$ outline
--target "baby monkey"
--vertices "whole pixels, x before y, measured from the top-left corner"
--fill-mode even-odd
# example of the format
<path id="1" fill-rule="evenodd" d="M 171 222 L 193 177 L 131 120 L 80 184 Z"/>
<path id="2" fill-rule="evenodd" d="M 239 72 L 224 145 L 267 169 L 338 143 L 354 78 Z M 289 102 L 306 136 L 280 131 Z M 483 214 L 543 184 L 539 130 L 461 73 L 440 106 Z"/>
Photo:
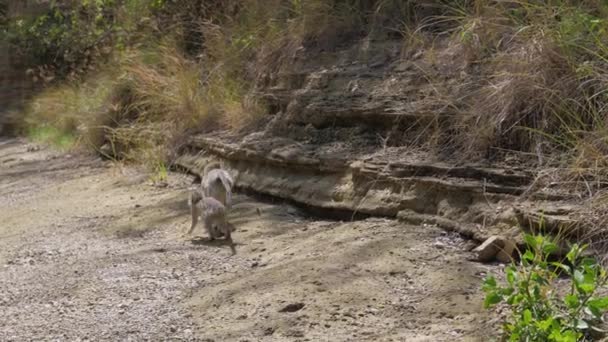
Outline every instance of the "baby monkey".
<path id="1" fill-rule="evenodd" d="M 231 225 L 227 222 L 226 215 L 226 207 L 220 202 L 214 198 L 204 196 L 204 194 L 198 191 L 192 191 L 189 201 L 192 217 L 192 224 L 186 235 L 191 234 L 198 222 L 198 218 L 202 215 L 204 226 L 211 240 L 216 239 L 223 235 L 227 241 L 232 242 L 231 235 L 232 229 Z"/>

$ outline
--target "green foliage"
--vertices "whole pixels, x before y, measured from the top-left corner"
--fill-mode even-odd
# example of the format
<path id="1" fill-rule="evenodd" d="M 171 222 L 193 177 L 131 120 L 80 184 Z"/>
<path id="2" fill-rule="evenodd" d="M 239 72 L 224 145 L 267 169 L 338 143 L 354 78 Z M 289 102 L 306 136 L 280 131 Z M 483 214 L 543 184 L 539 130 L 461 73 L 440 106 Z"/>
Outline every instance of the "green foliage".
<path id="1" fill-rule="evenodd" d="M 60 1 L 51 1 L 43 13 L 36 15 L 22 13 L 18 16 L 10 18 L 2 25 L 2 31 L 15 52 L 25 58 L 32 67 L 43 67 L 54 76 L 65 76 L 72 72 L 85 72 L 88 66 L 101 57 L 109 55 L 115 48 L 122 48 L 136 31 L 141 29 L 139 23 L 145 22 L 151 14 L 164 6 L 164 0 L 132 0 L 128 1 L 108 0 L 81 0 L 72 2 Z"/>
<path id="2" fill-rule="evenodd" d="M 509 341 L 540 341 L 573 342 L 584 340 L 589 334 L 602 320 L 602 316 L 608 309 L 608 297 L 597 296 L 597 292 L 608 280 L 607 272 L 591 258 L 583 257 L 582 253 L 586 247 L 574 243 L 563 262 L 551 262 L 548 257 L 559 248 L 550 238 L 540 235 L 525 235 L 525 241 L 528 248 L 521 256 L 521 261 L 506 268 L 506 285 L 500 286 L 492 275 L 485 279 L 483 289 L 486 294 L 484 305 L 487 309 L 503 302 L 511 309 L 511 317 L 504 327 L 504 332 Z M 558 277 L 566 277 L 569 287 L 568 291 L 561 291 L 557 284 Z"/>

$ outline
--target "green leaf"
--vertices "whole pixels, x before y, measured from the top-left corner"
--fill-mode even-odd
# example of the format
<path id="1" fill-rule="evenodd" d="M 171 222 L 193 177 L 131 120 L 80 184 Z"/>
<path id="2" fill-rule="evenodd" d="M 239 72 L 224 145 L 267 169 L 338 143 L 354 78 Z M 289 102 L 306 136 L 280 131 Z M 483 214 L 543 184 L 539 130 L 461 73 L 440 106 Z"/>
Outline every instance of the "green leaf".
<path id="1" fill-rule="evenodd" d="M 574 294 L 569 294 L 565 296 L 564 301 L 568 308 L 573 309 L 577 308 L 579 304 L 579 299 L 578 295 Z"/>
<path id="2" fill-rule="evenodd" d="M 510 266 L 506 268 L 506 278 L 509 284 L 512 285 L 514 284 L 517 278 L 516 269 L 512 266 Z"/>
<path id="3" fill-rule="evenodd" d="M 608 296 L 604 297 L 602 297 L 594 299 L 592 299 L 588 301 L 588 305 L 593 306 L 598 309 L 603 311 L 608 309 Z"/>
<path id="4" fill-rule="evenodd" d="M 592 270 L 587 270 L 589 271 L 584 273 L 579 270 L 575 270 L 573 276 L 573 277 L 577 290 L 586 294 L 592 293 L 596 287 L 596 282 L 595 275 Z"/>
<path id="5" fill-rule="evenodd" d="M 502 297 L 496 292 L 491 292 L 487 294 L 485 299 L 484 302 L 484 308 L 488 308 L 498 303 L 502 300 Z"/>
<path id="6" fill-rule="evenodd" d="M 539 320 L 536 324 L 539 329 L 544 332 L 548 332 L 553 322 L 553 318 L 552 317 L 548 317 L 547 319 L 540 321 Z"/>
<path id="7" fill-rule="evenodd" d="M 522 316 L 522 322 L 525 324 L 529 324 L 532 320 L 532 312 L 528 309 L 527 309 L 523 311 Z"/>
<path id="8" fill-rule="evenodd" d="M 484 281 L 484 286 L 488 288 L 494 288 L 498 285 L 497 284 L 495 277 L 490 275 L 491 276 L 487 276 Z"/>
<path id="9" fill-rule="evenodd" d="M 547 242 L 542 248 L 543 252 L 546 254 L 550 254 L 558 250 L 559 249 L 557 245 L 556 244 L 552 242 Z"/>
<path id="10" fill-rule="evenodd" d="M 550 264 L 556 267 L 561 269 L 567 273 L 565 274 L 570 274 L 571 271 L 569 266 L 562 263 L 557 262 L 553 262 Z"/>
<path id="11" fill-rule="evenodd" d="M 527 234 L 524 236 L 524 240 L 525 242 L 530 248 L 535 249 L 537 246 L 537 240 L 531 235 Z"/>
<path id="12" fill-rule="evenodd" d="M 578 258 L 579 252 L 579 248 L 578 244 L 574 244 L 569 251 L 566 256 L 567 260 L 572 264 L 574 264 L 576 260 L 574 259 Z"/>
<path id="13" fill-rule="evenodd" d="M 590 294 L 591 293 L 595 290 L 595 285 L 593 284 L 586 283 L 582 284 L 579 284 L 579 287 L 580 291 L 586 294 Z"/>
<path id="14" fill-rule="evenodd" d="M 608 297 L 603 297 L 601 298 L 597 298 L 589 300 L 587 303 L 586 309 L 596 318 L 601 319 L 603 315 L 603 314 L 608 308 Z"/>
<path id="15" fill-rule="evenodd" d="M 584 267 L 595 267 L 597 264 L 595 259 L 587 257 L 586 257 L 582 259 L 579 264 Z"/>
<path id="16" fill-rule="evenodd" d="M 535 236 L 536 246 L 540 248 L 539 249 L 543 250 L 542 249 L 541 247 L 544 245 L 545 241 L 549 241 L 544 237 L 546 236 L 540 235 L 537 235 Z"/>
<path id="17" fill-rule="evenodd" d="M 527 261 L 531 261 L 534 260 L 534 255 L 532 251 L 531 250 L 527 250 L 522 256 L 522 260 L 523 259 Z"/>
<path id="18" fill-rule="evenodd" d="M 516 305 L 520 303 L 524 298 L 525 297 L 521 294 L 517 294 L 512 296 L 507 299 L 507 303 L 510 305 Z"/>
<path id="19" fill-rule="evenodd" d="M 577 331 L 571 330 L 565 330 L 561 335 L 561 340 L 559 341 L 568 342 L 577 342 L 580 336 L 582 336 L 582 334 L 575 332 Z"/>
<path id="20" fill-rule="evenodd" d="M 508 296 L 512 295 L 515 291 L 516 290 L 512 287 L 504 287 L 501 292 L 503 296 Z"/>
<path id="21" fill-rule="evenodd" d="M 563 338 L 560 327 L 552 326 L 551 332 L 548 337 L 549 339 L 549 341 L 562 341 L 563 339 Z"/>

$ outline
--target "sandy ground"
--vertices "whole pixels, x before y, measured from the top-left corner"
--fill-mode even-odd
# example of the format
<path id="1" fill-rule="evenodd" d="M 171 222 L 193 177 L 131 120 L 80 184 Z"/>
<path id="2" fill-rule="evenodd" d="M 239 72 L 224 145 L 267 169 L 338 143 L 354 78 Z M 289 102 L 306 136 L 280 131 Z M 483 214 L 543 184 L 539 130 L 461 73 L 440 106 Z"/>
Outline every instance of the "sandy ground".
<path id="1" fill-rule="evenodd" d="M 431 226 L 409 226 L 393 220 L 374 218 L 349 223 L 309 216 L 302 210 L 280 202 L 261 201 L 242 195 L 237 196 L 229 219 L 235 226 L 236 256 L 223 242 L 206 242 L 201 226 L 192 238 L 180 237 L 189 225 L 186 191 L 193 179 L 183 174 L 171 174 L 165 187 L 150 184 L 149 175 L 132 168 L 122 167 L 87 156 L 56 152 L 46 148 L 37 149 L 20 140 L 0 140 L 0 341 L 61 340 L 290 341 L 487 341 L 498 325 L 493 316 L 482 308 L 481 280 L 487 272 L 495 272 L 497 267 L 468 261 L 470 242 Z"/>

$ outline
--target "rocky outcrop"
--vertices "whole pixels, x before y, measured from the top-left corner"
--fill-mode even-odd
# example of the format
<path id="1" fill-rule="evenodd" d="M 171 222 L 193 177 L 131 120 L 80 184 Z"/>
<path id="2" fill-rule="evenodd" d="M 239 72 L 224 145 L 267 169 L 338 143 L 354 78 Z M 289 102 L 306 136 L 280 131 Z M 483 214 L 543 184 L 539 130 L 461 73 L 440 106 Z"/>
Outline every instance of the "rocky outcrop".
<path id="1" fill-rule="evenodd" d="M 461 106 L 467 107 L 461 100 L 470 96 L 478 71 L 450 41 L 439 40 L 434 51 L 404 47 L 402 39 L 382 39 L 375 41 L 364 40 L 339 49 L 315 51 L 300 49 L 291 60 L 276 71 L 262 77 L 257 94 L 268 106 L 269 112 L 258 132 L 237 136 L 214 134 L 193 137 L 177 164 L 199 174 L 209 159 L 221 159 L 234 174 L 241 189 L 289 200 L 311 208 L 319 208 L 354 218 L 358 215 L 375 215 L 391 217 L 416 224 L 428 223 L 461 233 L 480 242 L 497 234 L 515 242 L 521 227 L 531 230 L 568 228 L 570 233 L 576 233 L 569 221 L 571 194 L 552 190 L 539 190 L 535 183 L 536 173 L 527 154 L 516 154 L 489 162 L 488 158 L 467 159 L 462 150 L 465 145 L 478 152 L 482 149 L 464 133 L 472 128 L 463 126 Z M 547 207 L 552 212 L 563 210 L 560 214 L 546 216 Z"/>
<path id="2" fill-rule="evenodd" d="M 415 224 L 425 223 L 437 225 L 447 230 L 456 231 L 478 241 L 483 241 L 495 234 L 514 239 L 520 232 L 519 227 L 537 231 L 542 228 L 563 230 L 573 207 L 564 205 L 568 200 L 568 196 L 563 194 L 535 192 L 534 196 L 524 196 L 533 179 L 526 171 L 469 166 L 451 167 L 447 165 L 398 160 L 390 161 L 382 154 L 354 155 L 346 151 L 329 150 L 321 146 L 308 145 L 282 138 L 268 138 L 259 134 L 234 139 L 218 136 L 201 136 L 191 139 L 189 152 L 182 155 L 177 161 L 178 165 L 194 173 L 200 174 L 209 160 L 220 159 L 235 177 L 237 188 L 292 201 L 311 208 L 319 208 L 332 212 L 350 213 L 353 218 L 358 214 L 392 217 Z M 548 214 L 543 216 L 542 209 L 547 209 Z"/>

